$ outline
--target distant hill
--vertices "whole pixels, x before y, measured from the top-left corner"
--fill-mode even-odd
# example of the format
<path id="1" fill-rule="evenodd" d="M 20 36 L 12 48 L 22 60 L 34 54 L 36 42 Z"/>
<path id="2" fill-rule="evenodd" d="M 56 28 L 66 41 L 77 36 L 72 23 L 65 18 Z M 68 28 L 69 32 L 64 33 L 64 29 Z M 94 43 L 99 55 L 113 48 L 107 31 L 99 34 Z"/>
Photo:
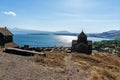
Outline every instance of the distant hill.
<path id="1" fill-rule="evenodd" d="M 57 31 L 52 34 L 57 35 L 66 35 L 73 36 L 77 36 L 78 34 L 77 33 L 73 33 L 66 31 Z"/>
<path id="2" fill-rule="evenodd" d="M 57 35 L 77 35 L 77 33 L 72 33 L 68 31 L 57 31 L 53 32 L 49 31 L 44 31 L 34 30 L 22 29 L 18 28 L 14 28 L 9 30 L 14 34 L 24 34 L 37 35 L 46 35 L 50 34 Z"/>
<path id="3" fill-rule="evenodd" d="M 76 36 L 80 33 L 72 33 L 68 31 L 55 31 L 57 32 L 46 31 L 32 30 L 22 29 L 18 28 L 14 28 L 9 30 L 14 34 L 25 34 L 38 35 L 46 35 L 50 34 L 57 35 L 67 35 L 72 36 Z M 87 34 L 87 36 L 92 37 L 105 38 L 112 38 L 113 39 L 120 38 L 120 30 L 109 30 L 111 31 L 107 31 L 102 33 L 91 33 Z"/>
<path id="4" fill-rule="evenodd" d="M 120 30 L 112 30 L 110 31 L 109 31 L 101 33 L 88 34 L 89 37 L 94 37 L 107 38 L 112 38 L 113 39 L 120 38 Z"/>
<path id="5" fill-rule="evenodd" d="M 71 33 L 68 31 L 57 31 L 54 33 Z"/>
<path id="6" fill-rule="evenodd" d="M 33 34 L 42 33 L 40 34 L 46 33 L 50 33 L 50 31 L 44 31 L 34 30 L 22 29 L 18 28 L 14 28 L 9 30 L 14 34 Z"/>

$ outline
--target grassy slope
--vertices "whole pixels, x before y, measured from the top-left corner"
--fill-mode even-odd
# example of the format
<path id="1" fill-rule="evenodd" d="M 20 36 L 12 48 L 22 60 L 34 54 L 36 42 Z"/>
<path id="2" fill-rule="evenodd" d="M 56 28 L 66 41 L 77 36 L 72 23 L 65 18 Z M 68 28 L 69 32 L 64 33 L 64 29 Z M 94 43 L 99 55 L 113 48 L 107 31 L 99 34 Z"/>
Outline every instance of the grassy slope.
<path id="1" fill-rule="evenodd" d="M 98 53 L 94 55 L 89 55 L 73 53 L 71 54 L 55 52 L 53 53 L 46 52 L 46 57 L 36 55 L 32 57 L 26 57 L 17 55 L 2 53 L 4 52 L 0 52 L 0 80 L 120 80 L 120 57 L 114 56 L 116 55 L 112 55 L 105 53 Z"/>
<path id="2" fill-rule="evenodd" d="M 60 67 L 64 69 L 64 72 L 68 75 L 66 75 L 69 79 L 76 80 L 88 80 L 86 79 L 91 80 L 120 80 L 120 58 L 114 55 L 112 55 L 105 53 L 98 53 L 94 55 L 88 55 L 75 53 L 69 54 L 52 53 L 46 55 L 48 56 L 44 58 L 39 56 L 36 58 L 35 56 L 35 60 L 39 61 L 37 62 L 43 64 L 44 66 L 55 67 Z"/>

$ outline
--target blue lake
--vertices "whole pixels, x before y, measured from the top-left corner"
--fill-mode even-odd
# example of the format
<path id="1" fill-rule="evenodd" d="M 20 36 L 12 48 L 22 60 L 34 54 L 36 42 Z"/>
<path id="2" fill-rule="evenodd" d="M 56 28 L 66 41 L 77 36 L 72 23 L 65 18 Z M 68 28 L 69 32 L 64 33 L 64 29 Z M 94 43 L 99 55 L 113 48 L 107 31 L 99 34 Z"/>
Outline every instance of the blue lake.
<path id="1" fill-rule="evenodd" d="M 34 35 L 20 34 L 15 34 L 13 38 L 14 39 L 14 43 L 15 42 L 20 46 L 28 45 L 32 47 L 51 47 L 58 46 L 71 47 L 71 44 L 72 40 L 76 40 L 77 38 L 77 36 L 73 36 L 61 35 Z M 88 37 L 88 40 L 97 41 L 105 40 L 109 40 L 110 39 L 104 38 L 98 38 L 92 37 Z"/>

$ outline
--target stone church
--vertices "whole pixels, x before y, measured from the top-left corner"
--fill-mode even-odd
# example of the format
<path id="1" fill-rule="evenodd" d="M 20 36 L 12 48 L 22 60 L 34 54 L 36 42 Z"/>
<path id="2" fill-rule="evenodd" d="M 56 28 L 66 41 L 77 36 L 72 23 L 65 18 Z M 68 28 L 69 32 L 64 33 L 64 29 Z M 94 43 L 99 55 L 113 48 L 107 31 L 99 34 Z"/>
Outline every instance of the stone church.
<path id="1" fill-rule="evenodd" d="M 76 52 L 88 54 L 92 54 L 92 41 L 88 40 L 87 39 L 87 35 L 82 31 L 78 36 L 78 40 L 73 40 L 72 43 L 72 49 L 71 47 L 72 51 L 72 52 Z"/>

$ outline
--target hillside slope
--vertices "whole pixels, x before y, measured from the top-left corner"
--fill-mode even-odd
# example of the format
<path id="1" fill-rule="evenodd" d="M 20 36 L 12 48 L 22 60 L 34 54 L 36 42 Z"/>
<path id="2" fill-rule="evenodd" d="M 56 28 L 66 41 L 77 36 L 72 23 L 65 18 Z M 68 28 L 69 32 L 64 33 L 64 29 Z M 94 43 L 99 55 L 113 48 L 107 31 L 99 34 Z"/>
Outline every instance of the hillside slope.
<path id="1" fill-rule="evenodd" d="M 93 34 L 88 34 L 88 36 L 93 37 L 108 38 L 114 38 L 112 39 L 120 38 L 120 30 L 114 30 L 105 32 L 101 33 Z"/>
<path id="2" fill-rule="evenodd" d="M 36 55 L 32 57 L 28 57 L 17 55 L 0 52 L 0 80 L 120 80 L 120 57 L 114 56 L 116 55 L 112 55 L 105 53 L 98 53 L 94 55 L 89 55 L 73 53 L 72 54 L 56 52 L 49 53 L 51 52 L 44 52 L 46 53 L 46 57 Z"/>

